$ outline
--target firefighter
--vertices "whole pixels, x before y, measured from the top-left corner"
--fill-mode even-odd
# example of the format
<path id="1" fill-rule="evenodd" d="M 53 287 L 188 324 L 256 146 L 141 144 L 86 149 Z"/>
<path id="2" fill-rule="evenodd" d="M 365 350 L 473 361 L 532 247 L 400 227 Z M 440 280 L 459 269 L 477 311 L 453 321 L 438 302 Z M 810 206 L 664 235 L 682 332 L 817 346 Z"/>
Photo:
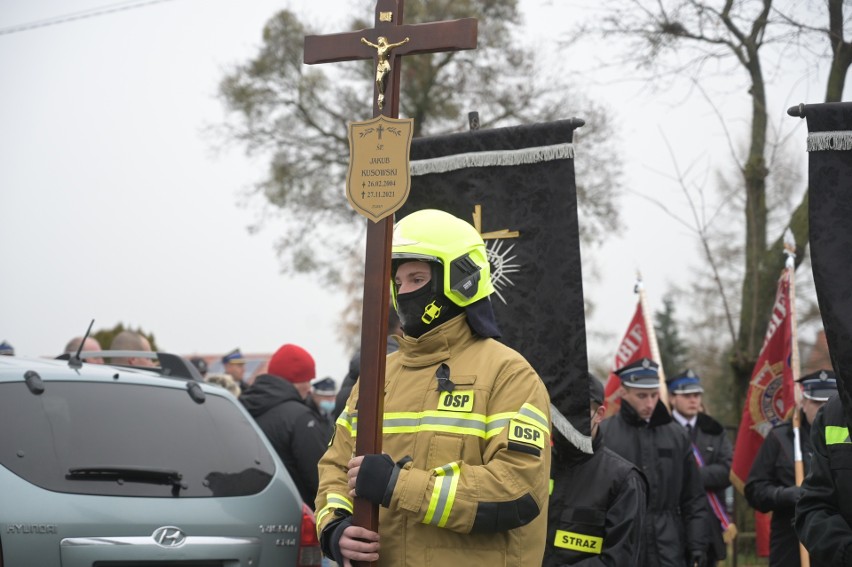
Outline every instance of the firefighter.
<path id="1" fill-rule="evenodd" d="M 649 507 L 644 529 L 640 565 L 667 567 L 705 567 L 707 560 L 706 524 L 709 512 L 699 473 L 687 434 L 683 427 L 675 423 L 659 396 L 660 382 L 657 364 L 646 357 L 616 371 L 621 383 L 621 407 L 618 413 L 603 421 L 601 427 L 609 448 L 637 466 L 645 474 L 649 484 Z"/>
<path id="2" fill-rule="evenodd" d="M 604 386 L 595 376 L 589 375 L 590 390 L 592 455 L 578 449 L 558 432 L 554 431 L 551 481 L 552 489 L 548 511 L 548 528 L 544 567 L 614 565 L 625 567 L 638 567 L 640 545 L 647 504 L 647 482 L 636 466 L 607 448 L 599 427 L 604 415 Z"/>
<path id="3" fill-rule="evenodd" d="M 809 395 L 818 399 L 827 399 L 822 410 L 817 413 L 811 429 L 811 441 L 813 449 L 810 473 L 802 484 L 802 496 L 797 502 L 795 514 L 795 529 L 798 536 L 809 552 L 812 565 L 832 565 L 840 567 L 852 567 L 852 490 L 852 475 L 848 474 L 852 466 L 852 444 L 849 433 L 849 419 L 840 396 L 834 395 L 837 391 L 836 378 L 833 372 L 823 370 L 829 377 L 820 384 L 815 384 Z"/>
<path id="4" fill-rule="evenodd" d="M 745 496 L 750 505 L 761 512 L 772 512 L 770 535 L 770 564 L 774 567 L 798 567 L 800 563 L 799 543 L 793 523 L 797 503 L 804 489 L 796 484 L 794 462 L 794 434 L 792 424 L 787 420 L 769 431 L 754 460 L 745 487 Z M 799 428 L 800 447 L 805 476 L 811 469 L 813 450 L 811 442 L 811 426 L 819 410 L 837 390 L 834 373 L 825 369 L 799 378 L 802 389 L 802 417 Z M 843 565 L 828 562 L 827 565 Z"/>
<path id="5" fill-rule="evenodd" d="M 725 507 L 725 489 L 731 485 L 729 476 L 733 455 L 733 448 L 721 423 L 703 411 L 703 390 L 700 377 L 693 371 L 688 369 L 667 382 L 674 420 L 685 428 L 690 439 L 709 506 L 712 513 L 708 515 L 707 534 L 710 544 L 708 548 L 708 565 L 714 566 L 726 557 L 726 541 L 732 539 L 736 532 Z"/>
<path id="6" fill-rule="evenodd" d="M 354 561 L 374 561 L 387 566 L 455 565 L 472 561 L 487 565 L 541 565 L 544 550 L 550 465 L 550 402 L 545 386 L 530 364 L 519 354 L 493 338 L 500 336 L 489 298 L 493 291 L 484 241 L 472 225 L 442 211 L 422 209 L 402 219 L 394 227 L 392 251 L 392 295 L 403 329 L 398 351 L 387 356 L 382 441 L 383 455 L 354 456 L 360 382 L 356 383 L 337 423 L 334 438 L 319 466 L 320 487 L 316 503 L 318 528 L 323 552 L 342 566 Z M 353 496 L 380 505 L 379 533 L 352 524 Z"/>

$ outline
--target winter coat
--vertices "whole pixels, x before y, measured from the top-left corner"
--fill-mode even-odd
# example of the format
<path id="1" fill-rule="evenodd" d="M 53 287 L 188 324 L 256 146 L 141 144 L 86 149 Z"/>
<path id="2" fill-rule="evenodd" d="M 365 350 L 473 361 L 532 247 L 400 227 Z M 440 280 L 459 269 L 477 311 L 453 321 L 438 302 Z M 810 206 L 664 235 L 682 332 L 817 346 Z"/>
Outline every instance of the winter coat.
<path id="1" fill-rule="evenodd" d="M 733 452 L 732 444 L 728 438 L 722 425 L 708 414 L 700 413 L 696 416 L 696 421 L 693 444 L 698 448 L 705 466 L 699 466 L 699 472 L 705 492 L 709 491 L 714 493 L 721 504 L 725 505 L 725 489 L 731 485 L 730 474 Z M 726 545 L 723 539 L 723 532 L 720 521 L 710 508 L 708 515 L 707 534 L 710 544 L 708 555 L 710 565 L 726 557 Z"/>
<path id="2" fill-rule="evenodd" d="M 841 567 L 852 567 L 852 485 L 852 443 L 840 396 L 836 395 L 829 400 L 816 416 L 811 433 L 812 451 L 811 471 L 802 485 L 803 493 L 796 506 L 795 519 L 795 530 L 811 555 L 811 565 L 829 565 Z"/>
<path id="3" fill-rule="evenodd" d="M 263 374 L 238 398 L 253 417 L 272 445 L 285 466 L 299 491 L 304 502 L 313 507 L 318 485 L 317 463 L 325 451 L 330 437 L 330 432 L 326 423 L 319 414 L 310 408 L 293 385 L 284 379 L 268 374 Z"/>
<path id="4" fill-rule="evenodd" d="M 603 421 L 601 427 L 609 448 L 637 466 L 645 475 L 649 484 L 649 507 L 645 524 L 641 565 L 651 567 L 685 567 L 691 552 L 706 552 L 708 545 L 706 531 L 709 509 L 689 439 L 684 428 L 673 421 L 664 404 L 659 401 L 648 423 L 641 419 L 629 403 L 622 401 L 619 413 Z"/>
<path id="5" fill-rule="evenodd" d="M 385 507 L 380 507 L 379 530 L 381 541 L 378 565 L 420 567 L 475 564 L 489 567 L 499 565 L 528 566 L 541 565 L 546 529 L 550 459 L 549 430 L 549 397 L 541 379 L 521 355 L 497 341 L 473 335 L 463 313 L 418 338 L 401 337 L 399 351 L 388 356 L 385 384 L 382 448 L 401 468 L 395 469 L 396 479 Z M 352 511 L 345 466 L 355 452 L 360 381 L 354 386 L 346 408 L 337 421 L 333 442 L 320 462 L 320 487 L 317 499 L 317 522 L 324 550 L 328 553 L 329 526 Z M 436 372 L 448 370 L 454 389 L 450 393 L 439 390 Z"/>
<path id="6" fill-rule="evenodd" d="M 785 421 L 769 431 L 753 462 L 744 490 L 746 498 L 751 506 L 764 513 L 773 512 L 770 527 L 770 566 L 775 567 L 798 567 L 800 563 L 799 542 L 793 526 L 796 502 L 802 489 L 796 487 L 793 446 L 793 432 L 791 423 Z M 800 429 L 800 435 L 805 475 L 810 469 L 813 450 L 810 439 L 810 427 L 803 414 Z"/>
<path id="7" fill-rule="evenodd" d="M 638 565 L 647 504 L 647 481 L 637 467 L 604 446 L 599 432 L 593 441 L 593 454 L 583 453 L 563 439 L 554 439 L 551 480 L 552 488 L 548 510 L 548 529 L 543 567 L 560 567 L 566 565 L 589 567 L 607 566 L 634 567 Z"/>
<path id="8" fill-rule="evenodd" d="M 331 417 L 331 421 L 335 421 L 342 412 L 348 399 L 354 385 L 357 381 L 360 373 L 360 351 L 357 351 L 350 360 L 348 373 L 342 380 L 340 389 L 336 395 L 335 406 Z M 396 336 L 390 334 L 387 338 L 386 350 L 386 354 L 390 354 L 398 349 L 398 344 Z"/>

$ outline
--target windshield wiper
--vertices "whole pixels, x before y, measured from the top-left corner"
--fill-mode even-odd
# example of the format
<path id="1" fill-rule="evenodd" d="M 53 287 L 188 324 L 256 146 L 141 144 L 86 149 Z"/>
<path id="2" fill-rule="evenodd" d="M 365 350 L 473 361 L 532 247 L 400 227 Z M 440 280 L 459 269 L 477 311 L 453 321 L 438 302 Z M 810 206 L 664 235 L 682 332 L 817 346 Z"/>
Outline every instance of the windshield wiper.
<path id="1" fill-rule="evenodd" d="M 181 489 L 187 486 L 181 482 L 183 477 L 181 473 L 172 470 L 140 467 L 120 466 L 96 466 L 90 467 L 70 468 L 65 479 L 72 480 L 115 480 L 120 483 L 126 482 L 149 483 L 167 485 L 172 486 L 172 496 L 178 496 Z"/>

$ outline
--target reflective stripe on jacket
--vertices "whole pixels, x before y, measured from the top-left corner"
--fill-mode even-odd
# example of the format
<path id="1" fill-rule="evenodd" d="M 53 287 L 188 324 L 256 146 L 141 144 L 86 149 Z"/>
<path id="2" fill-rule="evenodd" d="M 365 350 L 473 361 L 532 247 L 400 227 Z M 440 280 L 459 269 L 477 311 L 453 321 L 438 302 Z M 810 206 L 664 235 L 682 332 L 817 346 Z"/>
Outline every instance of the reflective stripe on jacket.
<path id="1" fill-rule="evenodd" d="M 811 565 L 852 566 L 852 492 L 852 445 L 840 396 L 836 395 L 829 400 L 816 416 L 811 433 L 813 452 L 810 474 L 806 476 L 802 485 L 803 493 L 795 506 L 795 529 L 798 536 L 810 553 Z"/>

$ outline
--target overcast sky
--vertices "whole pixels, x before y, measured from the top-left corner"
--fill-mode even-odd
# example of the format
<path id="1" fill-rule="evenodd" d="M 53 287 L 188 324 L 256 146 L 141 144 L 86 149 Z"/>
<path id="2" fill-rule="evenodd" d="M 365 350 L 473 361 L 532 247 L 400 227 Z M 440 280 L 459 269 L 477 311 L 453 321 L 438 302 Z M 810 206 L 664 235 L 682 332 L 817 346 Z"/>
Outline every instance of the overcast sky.
<path id="1" fill-rule="evenodd" d="M 271 225 L 257 235 L 248 232 L 264 203 L 244 198 L 245 190 L 265 174 L 266 161 L 247 158 L 238 147 L 220 152 L 208 129 L 226 116 L 215 91 L 226 69 L 254 55 L 265 20 L 288 5 L 321 25 L 324 32 L 340 32 L 357 3 L 340 0 L 306 1 L 169 0 L 106 15 L 14 33 L 0 33 L 0 309 L 0 339 L 9 341 L 21 355 L 56 355 L 71 336 L 82 334 L 93 317 L 96 329 L 122 323 L 154 332 L 162 349 L 180 353 L 222 353 L 239 346 L 245 352 L 271 352 L 286 341 L 299 344 L 316 356 L 318 375 L 344 376 L 349 355 L 337 338 L 336 327 L 344 301 L 339 292 L 318 286 L 309 278 L 282 277 L 272 242 L 287 227 Z M 599 307 L 586 325 L 610 338 L 589 342 L 592 358 L 609 360 L 631 316 L 636 299 L 631 292 L 636 271 L 642 269 L 651 309 L 659 309 L 664 292 L 700 262 L 693 235 L 636 194 L 650 194 L 685 215 L 680 191 L 659 173 L 673 170 L 665 141 L 678 149 L 680 163 L 704 166 L 727 153 L 727 143 L 713 110 L 694 92 L 651 93 L 634 83 L 590 74 L 577 76 L 587 92 L 610 105 L 618 120 L 620 148 L 624 153 L 628 191 L 622 203 L 623 227 L 604 247 L 593 250 L 600 276 L 586 285 L 586 292 Z M 611 55 L 600 42 L 558 51 L 554 42 L 572 22 L 590 14 L 595 2 L 522 1 L 529 27 L 528 39 L 542 46 L 542 64 L 590 70 Z M 0 9 L 0 30 L 115 3 L 92 0 L 4 0 Z M 783 112 L 788 105 L 822 100 L 824 79 L 815 73 L 793 77 L 793 86 L 773 101 L 773 122 L 788 124 L 801 148 L 801 168 L 805 170 L 804 124 L 784 123 Z M 740 92 L 729 95 L 741 104 L 722 102 L 729 128 L 743 132 L 748 114 Z"/>

